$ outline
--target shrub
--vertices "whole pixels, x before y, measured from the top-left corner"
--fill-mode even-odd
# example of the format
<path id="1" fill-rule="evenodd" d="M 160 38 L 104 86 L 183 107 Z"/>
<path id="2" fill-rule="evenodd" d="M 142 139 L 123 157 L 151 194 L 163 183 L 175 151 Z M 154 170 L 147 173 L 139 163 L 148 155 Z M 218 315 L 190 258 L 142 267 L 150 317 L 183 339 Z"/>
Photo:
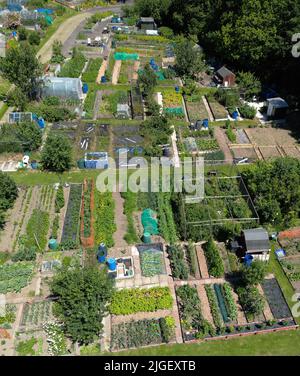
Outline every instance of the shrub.
<path id="1" fill-rule="evenodd" d="M 241 287 L 237 290 L 239 297 L 240 302 L 242 306 L 246 313 L 250 314 L 257 315 L 261 314 L 263 311 L 265 302 L 264 297 L 258 292 L 257 288 L 248 286 L 249 287 L 243 288 Z"/>
<path id="2" fill-rule="evenodd" d="M 214 277 L 218 278 L 224 275 L 224 266 L 220 255 L 218 249 L 212 239 L 209 239 L 207 243 L 204 245 L 205 255 L 208 266 L 209 274 Z"/>
<path id="3" fill-rule="evenodd" d="M 188 269 L 186 264 L 184 260 L 184 255 L 183 250 L 180 245 L 175 245 L 171 246 L 167 246 L 167 252 L 170 258 L 170 263 L 172 270 L 172 274 L 174 278 L 178 278 L 183 280 L 187 280 L 188 278 Z"/>
<path id="4" fill-rule="evenodd" d="M 239 111 L 242 117 L 248 119 L 254 119 L 256 115 L 256 109 L 246 104 L 244 105 L 239 107 Z"/>
<path id="5" fill-rule="evenodd" d="M 160 325 L 163 342 L 169 343 L 173 336 L 174 336 L 175 322 L 174 318 L 170 316 L 167 317 L 159 319 L 159 323 Z"/>
<path id="6" fill-rule="evenodd" d="M 65 206 L 65 202 L 64 195 L 63 187 L 61 184 L 58 188 L 55 200 L 55 212 L 58 213 L 59 213 L 61 209 Z"/>

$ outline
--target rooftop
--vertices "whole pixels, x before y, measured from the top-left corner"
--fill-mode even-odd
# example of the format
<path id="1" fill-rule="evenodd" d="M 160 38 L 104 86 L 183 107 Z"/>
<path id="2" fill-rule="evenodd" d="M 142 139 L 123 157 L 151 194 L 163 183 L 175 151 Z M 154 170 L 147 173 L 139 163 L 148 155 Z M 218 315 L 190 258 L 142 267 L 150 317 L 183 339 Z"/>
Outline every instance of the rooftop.
<path id="1" fill-rule="evenodd" d="M 287 108 L 289 107 L 287 103 L 284 99 L 279 97 L 277 97 L 268 99 L 267 100 L 270 105 L 271 103 L 273 107 L 280 108 Z"/>
<path id="2" fill-rule="evenodd" d="M 266 230 L 262 228 L 255 228 L 257 229 L 253 229 L 243 230 L 244 237 L 246 245 L 247 251 L 253 252 L 257 252 L 268 251 L 270 247 L 269 242 L 269 238 L 268 234 Z"/>
<path id="3" fill-rule="evenodd" d="M 227 68 L 224 66 L 220 68 L 217 72 L 217 74 L 224 78 L 228 76 L 229 75 L 234 75 L 235 77 L 235 74 Z"/>

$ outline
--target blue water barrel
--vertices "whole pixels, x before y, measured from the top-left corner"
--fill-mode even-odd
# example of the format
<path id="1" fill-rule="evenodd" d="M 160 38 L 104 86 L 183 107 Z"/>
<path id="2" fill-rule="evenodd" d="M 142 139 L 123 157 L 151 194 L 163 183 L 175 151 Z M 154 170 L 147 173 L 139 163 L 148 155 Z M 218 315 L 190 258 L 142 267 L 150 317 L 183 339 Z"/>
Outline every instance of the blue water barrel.
<path id="1" fill-rule="evenodd" d="M 50 239 L 48 243 L 49 249 L 54 250 L 56 250 L 58 246 L 58 244 L 56 240 L 57 239 Z"/>
<path id="2" fill-rule="evenodd" d="M 239 111 L 234 111 L 232 114 L 233 119 L 236 120 L 237 120 L 239 115 L 238 112 Z"/>
<path id="3" fill-rule="evenodd" d="M 248 267 L 250 267 L 253 261 L 254 257 L 252 255 L 248 254 L 247 254 L 244 259 L 244 264 Z"/>
<path id="4" fill-rule="evenodd" d="M 37 121 L 40 128 L 40 129 L 44 129 L 45 127 L 45 121 L 41 116 Z"/>
<path id="5" fill-rule="evenodd" d="M 202 125 L 204 126 L 202 127 L 208 128 L 209 126 L 209 120 L 208 119 L 204 119 Z"/>
<path id="6" fill-rule="evenodd" d="M 180 89 L 178 86 L 175 86 L 175 92 L 178 93 L 179 93 Z"/>
<path id="7" fill-rule="evenodd" d="M 88 84 L 86 83 L 84 83 L 82 89 L 84 94 L 86 94 L 88 91 Z"/>
<path id="8" fill-rule="evenodd" d="M 109 258 L 107 261 L 107 263 L 109 270 L 114 271 L 115 271 L 117 266 L 117 262 L 116 262 L 115 258 Z"/>
<path id="9" fill-rule="evenodd" d="M 31 164 L 31 168 L 33 169 L 37 169 L 38 167 L 38 163 L 36 161 L 32 161 Z"/>
<path id="10" fill-rule="evenodd" d="M 106 77 L 107 76 L 102 76 L 101 79 L 101 83 L 106 83 L 107 82 Z"/>

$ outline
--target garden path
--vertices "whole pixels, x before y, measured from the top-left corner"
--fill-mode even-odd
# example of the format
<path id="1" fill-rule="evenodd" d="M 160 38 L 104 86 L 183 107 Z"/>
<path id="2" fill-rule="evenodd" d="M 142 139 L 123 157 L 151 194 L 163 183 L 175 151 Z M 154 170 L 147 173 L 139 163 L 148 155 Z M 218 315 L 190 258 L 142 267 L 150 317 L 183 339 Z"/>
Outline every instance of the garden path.
<path id="1" fill-rule="evenodd" d="M 140 61 L 135 61 L 134 64 L 134 71 L 132 77 L 133 80 L 137 80 L 138 78 L 138 72 L 140 65 Z"/>
<path id="2" fill-rule="evenodd" d="M 247 324 L 247 320 L 243 310 L 238 300 L 238 296 L 234 290 L 232 290 L 232 295 L 235 302 L 235 304 L 237 308 L 237 317 L 238 325 L 245 325 Z"/>
<path id="3" fill-rule="evenodd" d="M 220 148 L 223 152 L 225 157 L 225 163 L 230 164 L 234 163 L 233 162 L 233 158 L 230 149 L 229 149 L 225 135 L 225 134 L 221 128 L 219 127 L 215 127 L 215 137 L 220 147 Z"/>
<path id="4" fill-rule="evenodd" d="M 101 77 L 104 76 L 108 63 L 108 60 L 103 60 L 101 67 L 100 67 L 96 81 L 99 85 L 101 82 Z"/>
<path id="5" fill-rule="evenodd" d="M 212 121 L 214 121 L 214 117 L 211 110 L 207 100 L 205 96 L 202 96 L 202 99 L 205 107 L 207 111 L 209 116 L 209 120 Z"/>
<path id="6" fill-rule="evenodd" d="M 126 215 L 124 213 L 124 200 L 121 196 L 120 192 L 119 191 L 117 192 L 113 192 L 112 196 L 115 202 L 115 215 L 116 227 L 117 229 L 113 236 L 114 242 L 114 246 L 117 247 L 125 247 L 128 245 L 126 241 L 125 242 L 124 237 L 127 231 L 128 224 Z"/>
<path id="7" fill-rule="evenodd" d="M 266 299 L 265 298 L 265 303 L 263 312 L 266 320 L 273 320 L 274 318 L 268 303 Z M 264 292 L 260 284 L 259 283 L 257 287 L 259 292 L 259 293 L 264 296 Z"/>
<path id="8" fill-rule="evenodd" d="M 121 60 L 116 60 L 113 71 L 112 76 L 112 84 L 115 85 L 119 82 L 118 81 L 120 73 L 122 62 Z"/>
<path id="9" fill-rule="evenodd" d="M 202 279 L 206 279 L 209 278 L 209 275 L 206 260 L 204 254 L 204 252 L 201 246 L 202 245 L 196 245 L 196 251 L 198 263 L 200 270 L 201 277 Z"/>
<path id="10" fill-rule="evenodd" d="M 210 306 L 205 289 L 204 285 L 198 285 L 197 288 L 197 290 L 201 305 L 201 310 L 204 318 L 212 324 L 214 324 L 213 319 L 210 308 Z"/>

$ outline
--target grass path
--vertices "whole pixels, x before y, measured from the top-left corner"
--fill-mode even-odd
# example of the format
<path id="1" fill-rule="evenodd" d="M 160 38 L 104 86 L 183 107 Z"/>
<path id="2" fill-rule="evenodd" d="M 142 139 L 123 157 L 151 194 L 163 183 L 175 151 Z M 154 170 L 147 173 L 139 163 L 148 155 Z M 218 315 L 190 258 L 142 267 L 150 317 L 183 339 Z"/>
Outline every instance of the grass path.
<path id="1" fill-rule="evenodd" d="M 175 355 L 188 356 L 233 356 L 264 355 L 268 356 L 283 355 L 300 355 L 300 331 L 298 330 L 267 334 L 255 335 L 247 337 L 227 340 L 219 340 L 207 342 L 191 344 L 184 344 L 166 345 L 133 350 L 110 354 L 110 355 L 129 356 L 170 356 Z M 108 355 L 106 353 L 101 355 Z"/>

